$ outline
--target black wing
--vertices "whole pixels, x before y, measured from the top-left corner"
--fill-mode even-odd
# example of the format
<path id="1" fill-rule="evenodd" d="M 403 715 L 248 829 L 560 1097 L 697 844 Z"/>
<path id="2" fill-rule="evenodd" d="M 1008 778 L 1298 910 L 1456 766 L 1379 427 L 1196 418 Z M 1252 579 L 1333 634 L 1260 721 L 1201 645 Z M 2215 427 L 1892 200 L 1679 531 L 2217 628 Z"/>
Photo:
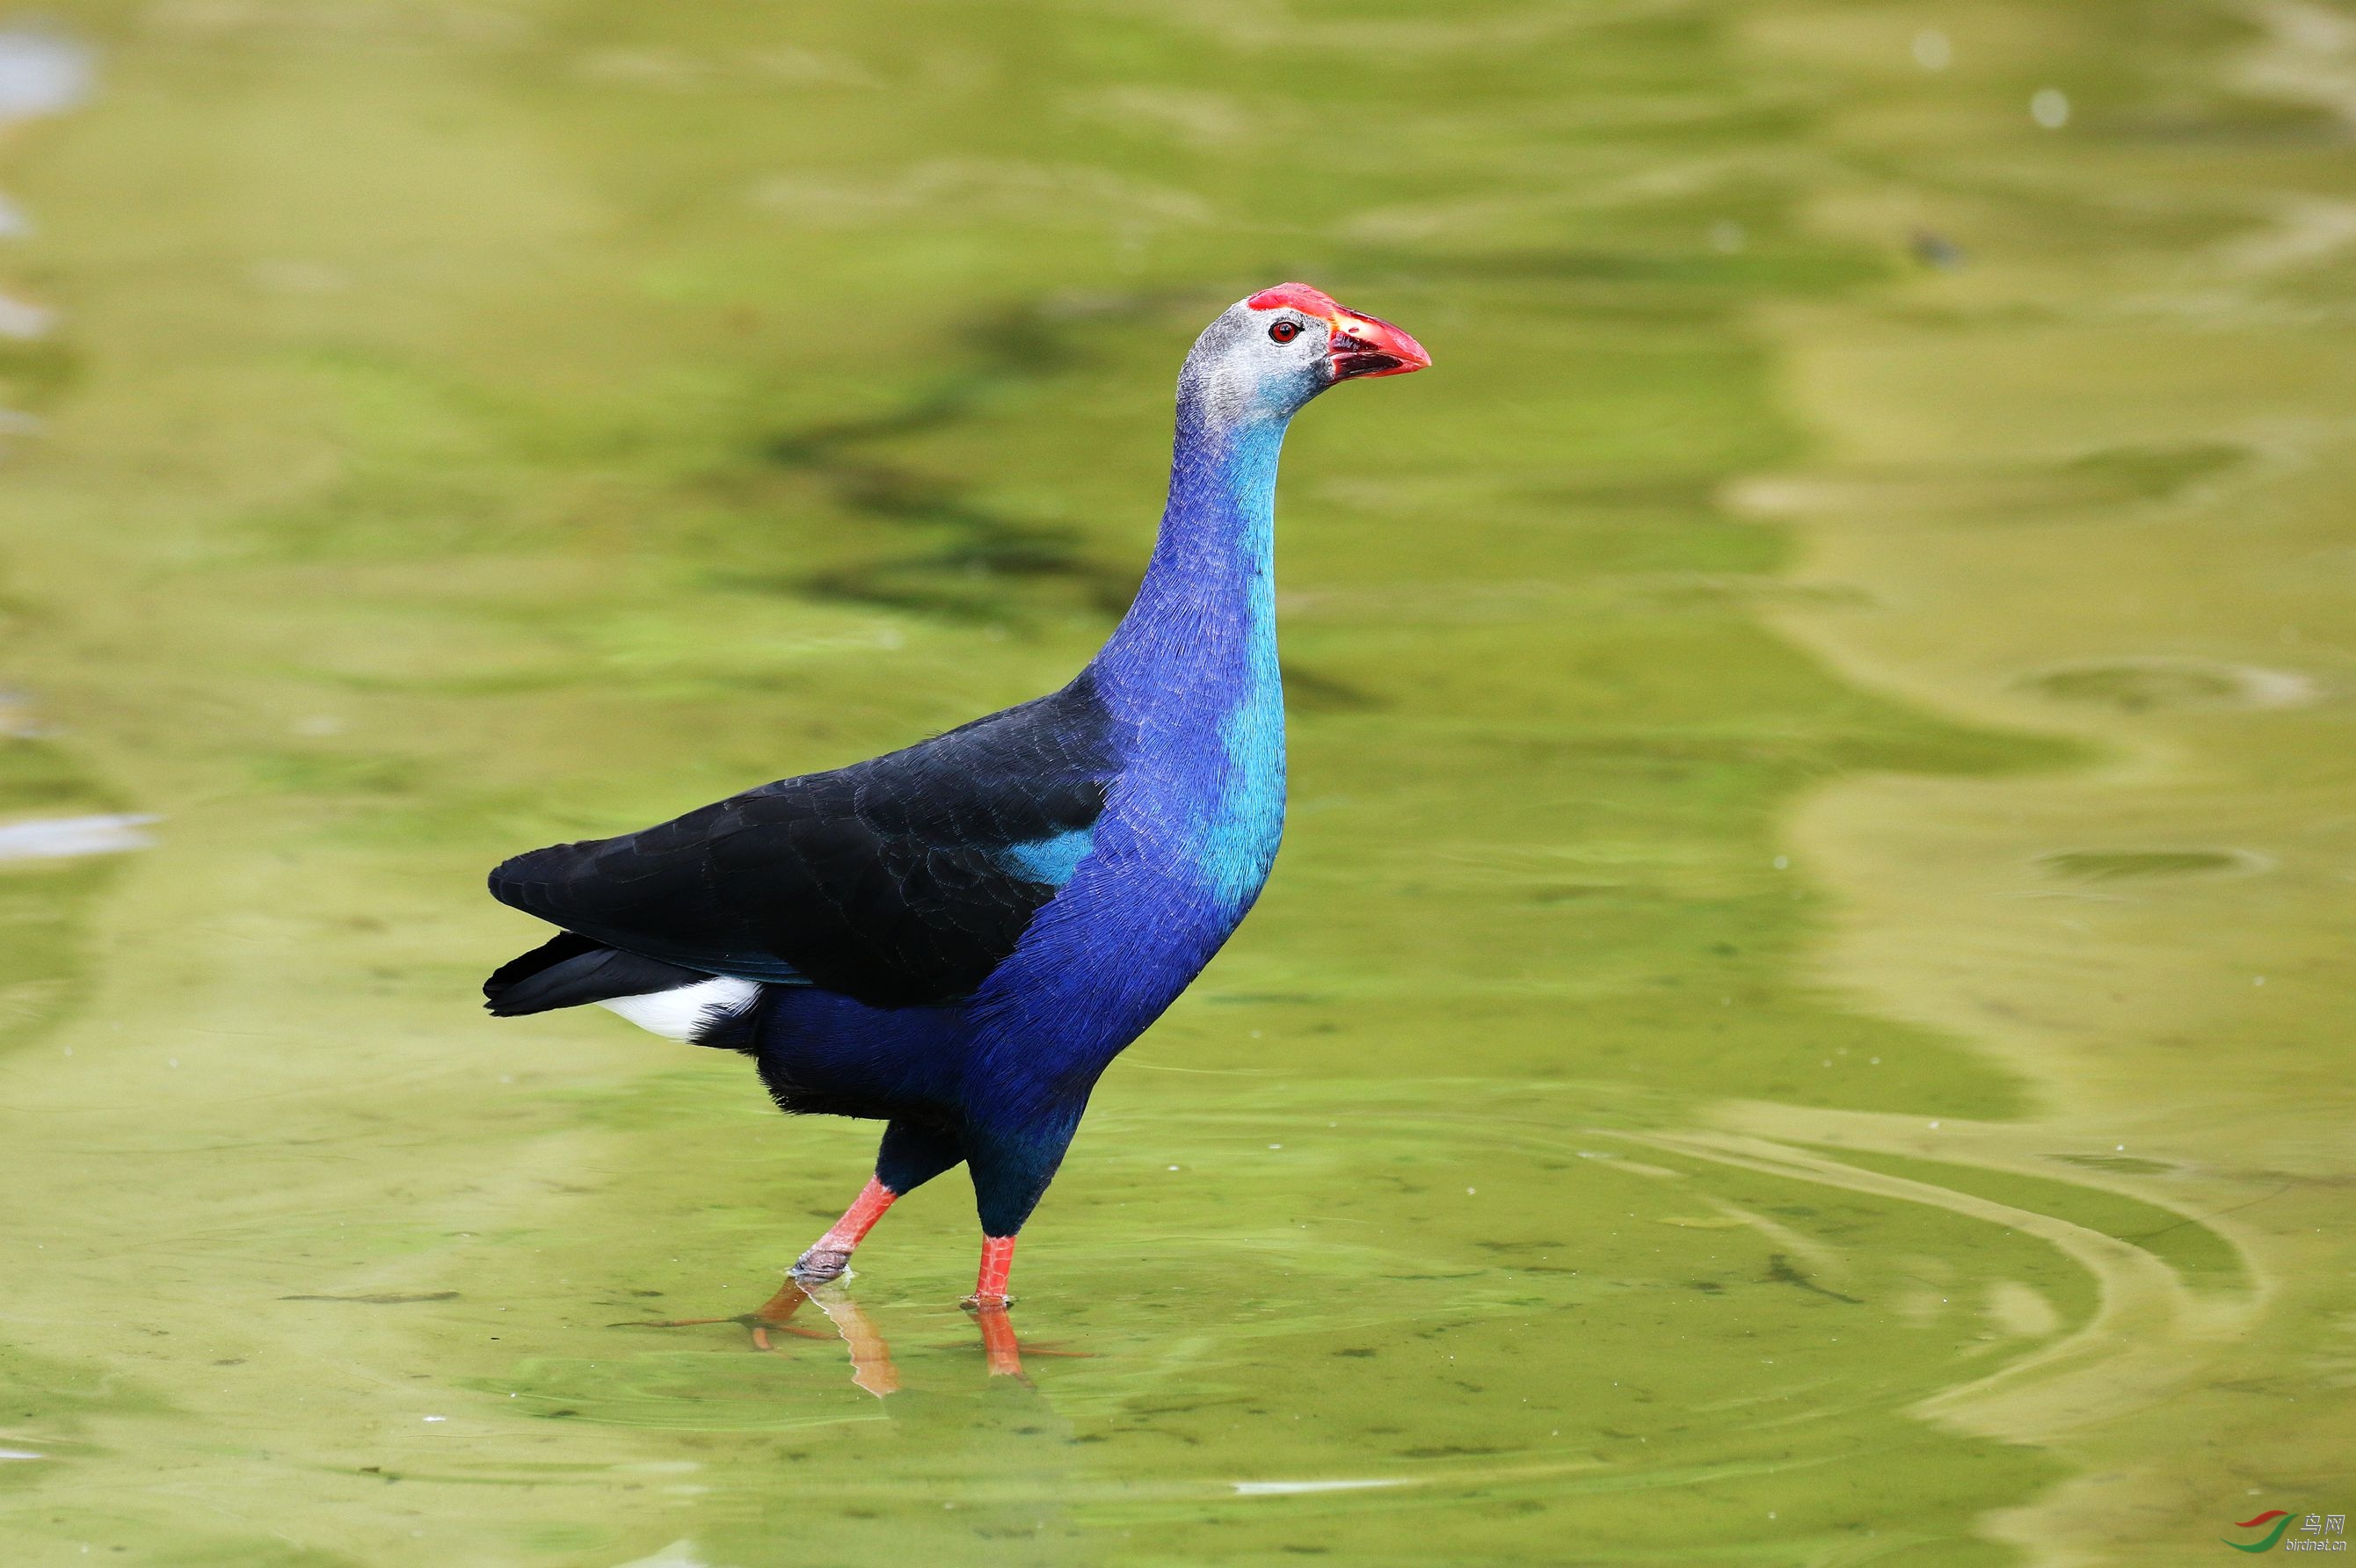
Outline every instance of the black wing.
<path id="1" fill-rule="evenodd" d="M 598 943 L 694 969 L 773 982 L 814 984 L 877 1005 L 930 1004 L 969 995 L 1009 953 L 1085 850 L 1117 766 L 1109 717 L 1086 675 L 1070 687 L 899 752 L 843 769 L 767 784 L 633 835 L 539 849 L 507 861 L 490 875 L 490 890 L 500 901 Z"/>

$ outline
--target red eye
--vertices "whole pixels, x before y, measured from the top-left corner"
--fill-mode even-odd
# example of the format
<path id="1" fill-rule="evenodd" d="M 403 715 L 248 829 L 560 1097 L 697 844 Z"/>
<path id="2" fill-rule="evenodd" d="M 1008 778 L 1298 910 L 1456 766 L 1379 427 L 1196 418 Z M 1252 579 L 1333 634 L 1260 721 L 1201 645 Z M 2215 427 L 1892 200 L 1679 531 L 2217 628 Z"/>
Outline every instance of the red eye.
<path id="1" fill-rule="evenodd" d="M 1269 330 L 1269 336 L 1280 345 L 1289 343 L 1298 336 L 1301 329 L 1299 323 L 1289 319 L 1281 319 L 1271 325 Z"/>

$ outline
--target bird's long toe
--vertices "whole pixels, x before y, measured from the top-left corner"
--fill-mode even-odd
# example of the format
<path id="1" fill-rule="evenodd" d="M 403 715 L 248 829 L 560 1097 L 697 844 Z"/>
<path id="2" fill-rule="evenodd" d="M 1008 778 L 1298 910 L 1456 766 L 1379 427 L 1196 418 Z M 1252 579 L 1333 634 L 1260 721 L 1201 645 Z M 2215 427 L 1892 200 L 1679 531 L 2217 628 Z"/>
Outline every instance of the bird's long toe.
<path id="1" fill-rule="evenodd" d="M 804 1328 L 788 1321 L 798 1307 L 810 1298 L 799 1282 L 788 1281 L 769 1301 L 750 1312 L 724 1317 L 659 1320 L 636 1320 L 610 1325 L 614 1327 L 638 1327 L 666 1328 L 732 1323 L 746 1328 L 754 1349 L 766 1352 L 773 1348 L 770 1339 L 772 1330 L 805 1339 L 824 1339 L 831 1336 L 823 1331 Z"/>

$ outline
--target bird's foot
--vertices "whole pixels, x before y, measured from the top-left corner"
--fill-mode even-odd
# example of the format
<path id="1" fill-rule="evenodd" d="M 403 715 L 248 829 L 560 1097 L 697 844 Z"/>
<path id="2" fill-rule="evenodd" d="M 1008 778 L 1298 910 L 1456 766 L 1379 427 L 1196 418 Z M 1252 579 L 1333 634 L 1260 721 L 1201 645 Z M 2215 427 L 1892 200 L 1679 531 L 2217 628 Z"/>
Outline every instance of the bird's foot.
<path id="1" fill-rule="evenodd" d="M 1021 1377 L 1027 1382 L 1023 1359 L 1026 1355 L 1086 1359 L 1093 1353 L 1061 1349 L 1052 1344 L 1021 1341 L 1004 1306 L 975 1305 L 968 1302 L 968 1309 L 973 1312 L 980 1335 L 991 1375 Z"/>
<path id="2" fill-rule="evenodd" d="M 747 1328 L 753 1348 L 763 1352 L 772 1350 L 771 1330 L 808 1339 L 824 1339 L 830 1337 L 825 1331 L 793 1325 L 788 1319 L 803 1304 L 812 1298 L 798 1282 L 789 1281 L 766 1303 L 750 1312 L 728 1317 L 665 1320 L 637 1320 L 610 1326 L 674 1328 L 734 1322 Z"/>
<path id="3" fill-rule="evenodd" d="M 886 1341 L 857 1304 L 843 1292 L 789 1279 L 766 1303 L 753 1311 L 732 1317 L 637 1322 L 611 1326 L 671 1328 L 725 1323 L 742 1324 L 748 1331 L 753 1348 L 765 1352 L 773 1350 L 773 1331 L 818 1341 L 839 1337 L 849 1349 L 855 1384 L 879 1398 L 897 1391 L 900 1381 Z M 804 1304 L 814 1305 L 828 1321 L 830 1329 L 802 1327 L 789 1320 Z"/>
<path id="4" fill-rule="evenodd" d="M 804 1285 L 814 1285 L 834 1281 L 848 1274 L 851 1253 L 850 1248 L 830 1248 L 822 1244 L 813 1246 L 802 1254 L 789 1271 L 790 1279 Z"/>
<path id="5" fill-rule="evenodd" d="M 980 1334 L 990 1376 L 1025 1378 L 1022 1359 L 1022 1349 L 1005 1307 L 1005 1298 L 1000 1297 L 994 1303 L 969 1296 L 964 1304 L 967 1309 L 974 1313 Z"/>

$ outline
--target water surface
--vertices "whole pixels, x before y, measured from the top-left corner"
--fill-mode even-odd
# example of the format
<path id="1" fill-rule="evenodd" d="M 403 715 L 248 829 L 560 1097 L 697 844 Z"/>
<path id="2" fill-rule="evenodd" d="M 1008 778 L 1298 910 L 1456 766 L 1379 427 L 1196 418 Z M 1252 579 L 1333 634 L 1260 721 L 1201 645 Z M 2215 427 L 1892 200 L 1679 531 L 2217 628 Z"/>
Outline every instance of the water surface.
<path id="1" fill-rule="evenodd" d="M 0 866 L 6 1301 L 0 1317 L 0 1534 L 11 1563 L 686 1564 L 2171 1561 L 2212 1553 L 2231 1520 L 2351 1500 L 2344 950 L 2350 592 L 2346 169 L 2356 30 L 2321 8 L 1505 5 L 866 7 L 90 3 L 44 21 L 95 55 L 99 91 L 0 146 L 33 234 L 0 254 L 0 290 L 48 325 L 1 347 L 0 580 L 0 833 L 102 817 L 155 843 Z M 1162 478 L 1174 364 L 1220 304 L 1291 275 L 1411 327 L 1440 368 L 1322 401 L 1293 433 L 1279 509 L 1294 809 L 1275 884 L 1230 951 L 1112 1073 L 1026 1243 L 1013 1352 L 957 1309 L 974 1242 L 967 1194 L 947 1179 L 897 1208 L 848 1284 L 772 1325 L 755 1313 L 864 1174 L 869 1129 L 776 1117 L 737 1059 L 665 1046 L 601 1013 L 492 1024 L 474 987 L 534 930 L 477 893 L 482 869 L 519 847 L 637 827 L 761 778 L 850 761 L 1061 683 L 1102 636 L 1141 569 Z"/>

